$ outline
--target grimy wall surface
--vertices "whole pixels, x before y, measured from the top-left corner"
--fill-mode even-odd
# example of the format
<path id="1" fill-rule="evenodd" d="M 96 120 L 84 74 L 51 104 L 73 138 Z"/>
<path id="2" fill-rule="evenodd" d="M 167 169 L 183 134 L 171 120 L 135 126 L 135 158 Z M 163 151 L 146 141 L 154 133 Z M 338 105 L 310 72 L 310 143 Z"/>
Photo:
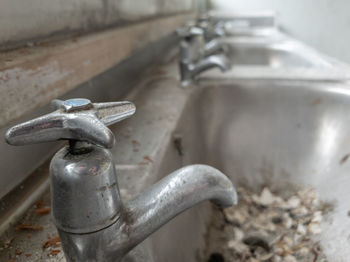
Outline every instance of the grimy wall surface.
<path id="1" fill-rule="evenodd" d="M 350 63 L 350 53 L 349 49 L 350 35 L 350 17 L 349 13 L 350 7 L 350 1 L 346 0 L 243 0 L 210 0 L 213 8 L 227 10 L 231 9 L 236 10 L 240 10 L 273 9 L 277 11 L 280 23 L 287 32 L 324 53 L 334 57 L 345 62 Z"/>
<path id="2" fill-rule="evenodd" d="M 71 34 L 78 33 L 85 33 L 113 26 L 119 26 L 144 19 L 191 11 L 195 6 L 195 0 L 57 0 L 53 1 L 41 0 L 32 0 L 28 1 L 18 0 L 2 0 L 0 4 L 0 50 L 12 48 L 21 44 L 32 44 L 32 41 L 49 37 L 60 37 Z"/>
<path id="3" fill-rule="evenodd" d="M 45 104 L 53 98 L 63 94 L 83 82 L 106 70 L 141 48 L 174 31 L 174 29 L 184 23 L 190 14 L 195 14 L 200 5 L 198 0 L 57 0 L 53 1 L 41 0 L 24 1 L 20 0 L 2 0 L 0 6 L 0 95 L 2 99 L 0 106 L 0 128 L 24 115 L 25 113 Z"/>

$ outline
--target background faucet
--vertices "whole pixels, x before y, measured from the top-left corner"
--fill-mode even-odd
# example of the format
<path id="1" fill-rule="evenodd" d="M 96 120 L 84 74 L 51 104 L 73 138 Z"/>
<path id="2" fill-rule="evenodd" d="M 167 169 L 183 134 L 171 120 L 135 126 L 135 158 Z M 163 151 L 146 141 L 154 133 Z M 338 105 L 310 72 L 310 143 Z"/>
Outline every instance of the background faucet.
<path id="1" fill-rule="evenodd" d="M 181 81 L 183 85 L 187 85 L 191 83 L 195 77 L 202 72 L 211 68 L 218 67 L 223 72 L 227 70 L 232 66 L 228 58 L 224 54 L 220 55 L 214 55 L 211 53 L 215 53 L 219 50 L 225 50 L 224 48 L 220 49 L 221 46 L 214 40 L 206 44 L 205 43 L 203 35 L 203 29 L 196 27 L 191 27 L 186 31 L 182 31 L 180 35 L 184 37 L 180 44 L 180 59 L 179 64 L 181 77 Z"/>
<path id="2" fill-rule="evenodd" d="M 227 47 L 221 43 L 215 38 L 219 37 L 222 34 L 215 35 L 215 37 L 209 37 L 208 34 L 212 35 L 210 29 L 209 25 L 204 25 L 202 21 L 201 26 L 191 23 L 187 24 L 185 27 L 177 29 L 177 34 L 185 40 L 191 44 L 193 50 L 196 50 L 196 52 L 192 51 L 192 53 L 197 53 L 200 55 L 205 57 L 220 52 L 224 53 L 227 52 Z"/>
<path id="3" fill-rule="evenodd" d="M 225 21 L 213 21 L 209 15 L 207 14 L 202 14 L 197 20 L 196 26 L 203 29 L 204 31 L 204 37 L 207 42 L 208 42 L 213 39 L 220 37 L 224 37 L 226 35 L 225 28 Z"/>
<path id="4" fill-rule="evenodd" d="M 21 145 L 59 140 L 68 140 L 69 144 L 56 153 L 51 162 L 50 169 L 52 211 L 55 224 L 60 236 L 67 261 L 72 262 L 93 262 L 97 261 L 118 262 L 132 249 L 160 227 L 180 213 L 194 205 L 205 200 L 210 200 L 219 206 L 226 207 L 234 205 L 237 201 L 237 194 L 230 180 L 219 171 L 211 167 L 203 165 L 196 165 L 188 166 L 178 170 L 167 176 L 132 200 L 124 203 L 120 196 L 113 158 L 108 148 L 113 147 L 115 139 L 113 134 L 106 126 L 116 123 L 134 114 L 136 108 L 131 102 L 93 103 L 86 99 L 72 99 L 64 101 L 56 100 L 54 104 L 59 108 L 54 112 L 18 125 L 8 130 L 6 134 L 6 141 L 13 145 Z"/>
<path id="5" fill-rule="evenodd" d="M 178 35 L 183 38 L 180 44 L 180 60 L 179 65 L 182 85 L 189 85 L 197 75 L 206 70 L 217 67 L 223 72 L 227 70 L 231 67 L 231 63 L 226 56 L 228 49 L 214 38 L 208 42 L 205 41 L 205 30 L 195 24 L 188 24 L 188 25 L 177 30 Z"/>

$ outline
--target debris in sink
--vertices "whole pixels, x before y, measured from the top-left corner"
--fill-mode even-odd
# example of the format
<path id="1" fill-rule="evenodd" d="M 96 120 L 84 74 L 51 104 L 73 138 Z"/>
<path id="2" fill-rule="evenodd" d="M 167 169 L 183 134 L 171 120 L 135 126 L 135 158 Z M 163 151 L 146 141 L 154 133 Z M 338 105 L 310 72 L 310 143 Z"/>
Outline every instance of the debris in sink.
<path id="1" fill-rule="evenodd" d="M 131 143 L 132 143 L 133 151 L 134 152 L 138 152 L 139 151 L 139 147 L 141 146 L 140 142 L 136 140 L 132 140 Z"/>
<path id="2" fill-rule="evenodd" d="M 49 207 L 41 207 L 43 208 L 38 208 L 35 210 L 36 214 L 41 215 L 45 215 L 50 214 L 51 208 Z"/>
<path id="3" fill-rule="evenodd" d="M 144 160 L 149 161 L 147 162 L 153 163 L 154 162 L 151 157 L 150 157 L 146 155 L 145 157 L 144 155 Z"/>
<path id="4" fill-rule="evenodd" d="M 176 135 L 174 135 L 174 137 L 173 142 L 175 147 L 177 151 L 179 156 L 183 156 L 184 155 L 182 141 L 182 136 L 178 134 Z"/>
<path id="5" fill-rule="evenodd" d="M 237 206 L 216 212 L 212 225 L 209 230 L 207 238 L 207 247 L 205 253 L 205 261 L 214 261 L 213 254 L 222 256 L 223 261 L 243 261 L 256 262 L 260 261 L 273 262 L 294 262 L 299 261 L 326 262 L 327 260 L 317 240 L 318 235 L 322 232 L 321 223 L 326 213 L 330 210 L 331 206 L 320 202 L 317 195 L 316 191 L 312 189 L 303 190 L 296 192 L 289 197 L 285 198 L 271 192 L 266 186 L 259 195 L 253 193 L 247 189 L 243 188 L 238 189 L 240 200 Z"/>
<path id="6" fill-rule="evenodd" d="M 10 247 L 11 244 L 14 239 L 14 237 L 12 237 L 8 238 L 5 242 L 4 240 L 4 248 L 6 248 Z"/>
<path id="7" fill-rule="evenodd" d="M 43 249 L 46 249 L 50 247 L 60 247 L 61 245 L 61 241 L 59 237 L 58 236 L 56 237 L 50 238 L 50 239 L 46 241 L 43 245 Z"/>
<path id="8" fill-rule="evenodd" d="M 22 230 L 28 230 L 39 231 L 43 230 L 43 227 L 42 226 L 38 226 L 25 224 L 21 224 L 17 226 L 16 225 L 16 229 L 17 231 Z"/>
<path id="9" fill-rule="evenodd" d="M 50 249 L 49 255 L 51 256 L 55 256 L 61 252 L 61 250 L 57 249 L 52 249 L 51 251 Z"/>

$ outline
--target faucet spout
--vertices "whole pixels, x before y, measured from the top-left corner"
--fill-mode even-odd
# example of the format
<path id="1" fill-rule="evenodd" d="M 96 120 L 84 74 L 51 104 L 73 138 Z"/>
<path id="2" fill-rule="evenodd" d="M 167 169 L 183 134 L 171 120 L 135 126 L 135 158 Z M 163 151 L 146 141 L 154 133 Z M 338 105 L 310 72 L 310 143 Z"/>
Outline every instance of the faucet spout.
<path id="1" fill-rule="evenodd" d="M 135 111 L 135 106 L 129 102 L 92 103 L 89 99 L 78 98 L 55 102 L 59 109 L 51 113 L 18 125 L 11 128 L 6 135 L 7 142 L 14 145 L 21 145 L 65 139 L 69 140 L 69 145 L 58 151 L 53 158 L 50 165 L 50 172 L 52 213 L 55 224 L 59 233 L 67 262 L 120 262 L 135 247 L 159 228 L 177 215 L 196 204 L 205 200 L 210 200 L 214 203 L 223 207 L 231 206 L 237 202 L 237 194 L 230 180 L 218 170 L 204 165 L 193 165 L 178 170 L 164 178 L 134 199 L 123 203 L 119 190 L 116 171 L 112 153 L 107 149 L 112 147 L 114 143 L 114 134 L 106 127 L 132 115 Z"/>
<path id="2" fill-rule="evenodd" d="M 119 219 L 112 225 L 99 231 L 86 234 L 69 234 L 60 230 L 60 236 L 65 245 L 65 249 L 67 261 L 84 261 L 95 262 L 99 261 L 112 262 L 118 262 L 131 250 L 162 226 L 187 209 L 197 204 L 206 200 L 211 200 L 213 203 L 222 207 L 228 207 L 237 204 L 237 193 L 232 183 L 226 176 L 216 169 L 205 165 L 192 165 L 180 169 L 172 173 L 155 184 L 135 198 L 124 204 Z"/>
<path id="3" fill-rule="evenodd" d="M 204 165 L 191 165 L 177 170 L 161 180 L 136 198 L 128 203 L 125 208 L 128 217 L 125 222 L 130 230 L 129 240 L 129 244 L 135 245 L 143 240 L 173 218 L 187 209 L 205 200 L 209 200 L 215 204 L 224 208 L 237 204 L 237 194 L 231 181 L 223 174 L 218 170 L 212 167 Z"/>
<path id="4" fill-rule="evenodd" d="M 206 70 L 217 67 L 223 72 L 227 71 L 228 70 L 230 66 L 230 62 L 229 61 L 225 56 L 215 55 L 211 55 L 201 60 L 194 66 L 193 71 L 193 75 L 197 75 Z"/>
<path id="5" fill-rule="evenodd" d="M 204 56 L 209 56 L 219 52 L 223 52 L 224 53 L 228 52 L 228 51 L 227 47 L 218 41 L 219 40 L 214 39 L 205 44 L 204 49 Z"/>
<path id="6" fill-rule="evenodd" d="M 220 55 L 211 55 L 200 60 L 196 63 L 190 63 L 187 61 L 180 61 L 180 68 L 181 78 L 182 84 L 186 86 L 187 85 L 199 74 L 204 71 L 217 67 L 223 72 L 227 71 L 231 66 L 231 64 L 229 60 L 226 56 Z"/>

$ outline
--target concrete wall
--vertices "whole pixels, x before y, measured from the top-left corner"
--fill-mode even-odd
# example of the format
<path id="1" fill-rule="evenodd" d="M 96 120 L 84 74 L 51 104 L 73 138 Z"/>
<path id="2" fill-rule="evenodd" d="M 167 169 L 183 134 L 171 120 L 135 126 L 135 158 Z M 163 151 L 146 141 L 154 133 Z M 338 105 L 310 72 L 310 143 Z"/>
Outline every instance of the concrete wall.
<path id="1" fill-rule="evenodd" d="M 18 0 L 2 0 L 0 4 L 0 49 L 10 49 L 20 45 L 27 44 L 31 45 L 33 41 L 49 37 L 61 37 L 67 35 L 92 31 L 112 26 L 121 25 L 128 23 L 159 16 L 163 16 L 176 13 L 191 11 L 195 6 L 195 0 L 56 0 L 52 1 L 42 0 L 32 0 L 28 1 Z"/>
<path id="2" fill-rule="evenodd" d="M 350 1 L 346 0 L 243 0 L 210 0 L 211 4 L 214 9 L 223 9 L 227 11 L 229 9 L 240 10 L 273 9 L 278 12 L 280 25 L 288 32 L 297 38 L 325 53 L 345 62 L 350 63 L 350 52 L 349 48 L 350 36 L 350 17 L 349 13 L 350 7 Z"/>

